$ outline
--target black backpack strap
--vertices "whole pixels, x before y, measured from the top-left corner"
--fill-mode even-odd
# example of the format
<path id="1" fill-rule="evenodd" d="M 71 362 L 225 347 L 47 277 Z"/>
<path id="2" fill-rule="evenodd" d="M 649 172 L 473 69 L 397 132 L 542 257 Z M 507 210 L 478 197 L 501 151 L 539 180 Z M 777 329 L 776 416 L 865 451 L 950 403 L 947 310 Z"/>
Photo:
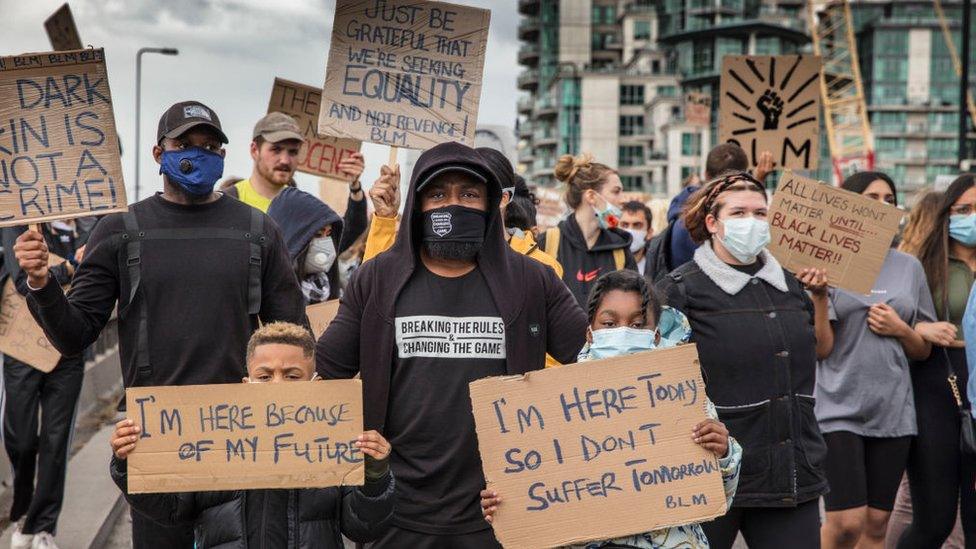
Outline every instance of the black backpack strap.
<path id="1" fill-rule="evenodd" d="M 243 239 L 249 242 L 248 305 L 248 315 L 257 315 L 261 309 L 262 293 L 262 248 L 267 240 L 264 230 L 264 214 L 257 209 L 251 208 L 250 226 L 247 232 L 233 229 L 211 228 L 190 228 L 140 229 L 135 213 L 130 210 L 122 214 L 125 230 L 121 236 L 125 248 L 126 268 L 130 288 L 128 301 L 125 307 L 127 316 L 137 314 L 138 329 L 136 354 L 137 376 L 137 385 L 145 385 L 151 379 L 152 369 L 149 358 L 147 308 L 145 300 L 137 301 L 141 277 L 141 254 L 143 241 L 156 240 L 221 239 L 239 240 Z"/>
<path id="2" fill-rule="evenodd" d="M 261 311 L 262 291 L 262 247 L 266 240 L 264 233 L 264 214 L 256 208 L 251 208 L 250 234 L 244 236 L 249 240 L 250 249 L 248 289 L 248 315 L 256 315 Z"/>
<path id="3" fill-rule="evenodd" d="M 670 272 L 665 276 L 673 283 L 677 290 L 677 293 L 681 302 L 680 305 L 669 302 L 667 304 L 683 312 L 687 305 L 687 296 L 685 284 L 682 273 L 675 271 Z"/>
<path id="4" fill-rule="evenodd" d="M 133 210 L 128 210 L 122 214 L 125 230 L 122 235 L 126 250 L 126 267 L 130 289 L 129 296 L 126 308 L 131 314 L 136 298 L 141 279 L 141 245 L 144 232 L 139 230 L 138 220 Z M 149 357 L 147 308 L 144 302 L 136 308 L 138 316 L 136 355 L 136 385 L 143 385 L 151 381 L 152 369 Z"/>

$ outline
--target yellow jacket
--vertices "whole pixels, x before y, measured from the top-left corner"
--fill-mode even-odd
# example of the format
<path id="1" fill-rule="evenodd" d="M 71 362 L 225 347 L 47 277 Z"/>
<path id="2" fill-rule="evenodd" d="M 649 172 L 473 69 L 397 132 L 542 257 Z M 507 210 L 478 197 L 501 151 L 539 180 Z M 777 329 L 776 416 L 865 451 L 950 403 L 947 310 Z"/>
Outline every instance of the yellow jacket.
<path id="1" fill-rule="evenodd" d="M 561 280 L 564 272 L 560 263 L 552 256 L 541 249 L 536 242 L 532 233 L 528 232 L 520 235 L 516 235 L 512 236 L 509 242 L 512 249 L 520 254 L 525 255 L 542 263 L 551 267 L 556 273 Z"/>
<path id="2" fill-rule="evenodd" d="M 370 227 L 367 237 L 363 262 L 367 261 L 392 247 L 395 241 L 399 222 L 399 218 L 385 218 L 374 215 Z M 551 267 L 561 281 L 563 274 L 563 269 L 557 260 L 539 248 L 533 237 L 532 233 L 525 233 L 520 236 L 513 236 L 510 241 L 510 245 L 513 250 L 536 260 Z M 560 364 L 547 354 L 546 359 L 546 369 Z"/>

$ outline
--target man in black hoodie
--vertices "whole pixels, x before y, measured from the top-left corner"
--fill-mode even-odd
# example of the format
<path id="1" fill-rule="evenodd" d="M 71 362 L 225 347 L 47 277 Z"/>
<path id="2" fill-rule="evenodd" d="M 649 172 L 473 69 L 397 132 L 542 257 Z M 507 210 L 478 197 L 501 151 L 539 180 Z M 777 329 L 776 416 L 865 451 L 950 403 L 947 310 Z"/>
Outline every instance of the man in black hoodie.
<path id="1" fill-rule="evenodd" d="M 443 143 L 422 154 L 415 166 L 395 246 L 364 264 L 348 287 L 336 317 L 317 344 L 316 369 L 323 378 L 349 378 L 360 372 L 364 384 L 365 428 L 383 432 L 394 449 L 390 462 L 399 487 L 394 529 L 374 545 L 378 548 L 498 547 L 480 512 L 478 494 L 484 483 L 467 383 L 486 376 L 523 373 L 543 368 L 547 352 L 562 363 L 573 362 L 586 337 L 586 317 L 564 285 L 549 267 L 511 250 L 505 239 L 499 206 L 503 189 L 485 160 L 471 148 L 457 143 Z"/>

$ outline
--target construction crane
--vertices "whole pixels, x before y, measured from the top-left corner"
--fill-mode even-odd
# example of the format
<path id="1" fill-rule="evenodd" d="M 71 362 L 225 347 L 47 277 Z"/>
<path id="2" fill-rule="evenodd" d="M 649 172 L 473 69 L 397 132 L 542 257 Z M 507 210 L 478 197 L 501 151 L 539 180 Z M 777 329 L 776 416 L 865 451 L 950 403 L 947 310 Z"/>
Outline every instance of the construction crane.
<path id="1" fill-rule="evenodd" d="M 949 25 L 944 13 L 940 0 L 934 0 L 934 4 L 935 10 L 939 19 L 942 32 L 947 48 L 951 57 L 955 72 L 958 77 L 962 78 L 962 64 L 954 43 Z M 976 125 L 976 104 L 971 90 L 967 90 L 967 94 L 966 100 L 969 113 L 974 125 Z"/>
<path id="2" fill-rule="evenodd" d="M 823 63 L 820 81 L 825 125 L 834 171 L 835 184 L 839 184 L 846 176 L 857 171 L 874 169 L 874 153 L 873 138 L 863 88 L 853 27 L 853 20 L 847 0 L 834 0 L 824 3 L 808 0 L 808 25 L 812 39 L 814 54 L 821 56 Z"/>

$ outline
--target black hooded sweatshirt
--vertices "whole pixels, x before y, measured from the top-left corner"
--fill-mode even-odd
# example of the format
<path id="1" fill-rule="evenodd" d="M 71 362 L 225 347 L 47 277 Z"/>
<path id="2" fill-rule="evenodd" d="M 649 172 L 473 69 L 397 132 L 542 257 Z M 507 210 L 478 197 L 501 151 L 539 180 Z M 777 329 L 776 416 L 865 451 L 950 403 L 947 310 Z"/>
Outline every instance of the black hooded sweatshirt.
<path id="1" fill-rule="evenodd" d="M 546 352 L 562 363 L 573 362 L 584 343 L 587 323 L 585 314 L 549 267 L 511 250 L 506 241 L 499 209 L 502 189 L 486 162 L 472 149 L 456 143 L 445 143 L 426 151 L 417 162 L 406 198 L 405 212 L 395 244 L 390 250 L 363 264 L 345 292 L 337 315 L 317 344 L 316 369 L 323 378 L 349 378 L 360 372 L 364 387 L 365 429 L 376 429 L 395 439 L 415 441 L 402 427 L 413 417 L 424 417 L 412 426 L 429 434 L 427 442 L 441 443 L 441 452 L 422 452 L 417 445 L 392 443 L 394 450 L 391 466 L 398 479 L 398 499 L 395 524 L 401 528 L 431 534 L 462 534 L 488 529 L 479 510 L 479 493 L 484 484 L 467 387 L 450 393 L 438 392 L 433 385 L 440 387 L 488 363 L 501 374 L 519 374 L 544 368 Z M 489 195 L 486 233 L 475 271 L 457 279 L 436 279 L 419 260 L 420 227 L 415 188 L 418 182 L 441 166 L 464 165 L 487 177 Z M 409 357 L 403 357 L 395 335 L 405 306 L 412 309 L 407 313 L 437 315 L 440 310 L 458 306 L 445 298 L 431 300 L 425 311 L 417 311 L 417 301 L 410 299 L 423 284 L 453 284 L 468 281 L 479 291 L 487 287 L 487 299 L 473 306 L 469 316 L 479 316 L 489 309 L 504 326 L 504 358 L 478 356 L 427 359 L 420 369 Z M 434 372 L 430 390 L 404 389 L 419 386 L 409 372 Z M 450 406 L 450 413 L 424 413 Z"/>
<path id="2" fill-rule="evenodd" d="M 335 299 L 339 297 L 338 255 L 348 249 L 358 236 L 343 233 L 343 219 L 330 207 L 318 198 L 308 193 L 292 187 L 286 187 L 274 198 L 266 213 L 278 224 L 290 258 L 295 267 L 299 282 L 304 278 L 304 265 L 306 253 L 310 242 L 323 227 L 332 225 L 331 237 L 336 248 L 336 259 L 327 272 L 330 292 L 327 299 Z"/>
<path id="3" fill-rule="evenodd" d="M 588 249 L 586 241 L 573 214 L 559 223 L 560 239 L 557 253 L 555 257 L 563 267 L 563 281 L 572 293 L 581 307 L 585 309 L 591 288 L 598 278 L 605 273 L 618 270 L 614 257 L 614 250 L 623 249 L 625 254 L 624 269 L 637 271 L 637 265 L 629 249 L 631 238 L 629 234 L 619 229 L 601 229 L 598 240 L 592 249 Z M 546 233 L 541 233 L 539 240 L 539 249 L 546 250 Z"/>

